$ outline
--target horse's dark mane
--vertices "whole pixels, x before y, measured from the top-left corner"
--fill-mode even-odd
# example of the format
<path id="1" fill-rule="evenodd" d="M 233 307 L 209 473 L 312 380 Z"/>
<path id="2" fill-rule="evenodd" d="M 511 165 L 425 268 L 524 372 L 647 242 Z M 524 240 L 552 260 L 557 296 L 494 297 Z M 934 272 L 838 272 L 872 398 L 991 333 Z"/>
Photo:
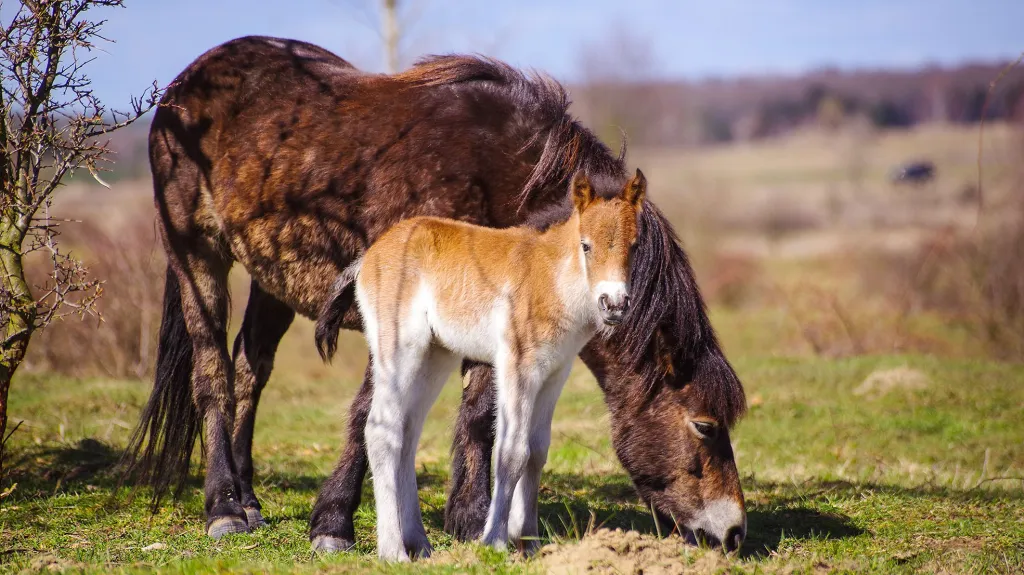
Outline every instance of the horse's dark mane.
<path id="1" fill-rule="evenodd" d="M 652 350 L 670 357 L 677 381 L 692 383 L 701 403 L 730 426 L 743 414 L 746 404 L 742 384 L 724 355 L 711 325 L 689 261 L 671 225 L 657 207 L 648 201 L 640 214 L 638 248 L 634 256 L 630 281 L 631 298 L 637 303 L 614 333 L 617 341 L 625 350 L 624 369 L 638 373 L 649 385 L 648 391 L 655 390 L 664 376 L 664 367 L 652 358 Z M 541 230 L 567 220 L 574 208 L 568 198 L 530 215 L 524 225 Z M 595 189 L 601 197 L 614 197 L 620 188 L 596 182 Z"/>
<path id="2" fill-rule="evenodd" d="M 500 61 L 481 56 L 453 55 L 438 55 L 424 57 L 408 70 L 396 75 L 396 79 L 418 86 L 467 85 L 475 89 L 496 90 L 510 100 L 517 116 L 512 120 L 531 133 L 522 150 L 528 149 L 543 140 L 542 152 L 523 188 L 521 198 L 522 206 L 535 192 L 553 187 L 565 188 L 576 171 L 582 169 L 595 176 L 606 174 L 624 177 L 625 137 L 618 158 L 592 132 L 581 125 L 568 111 L 571 101 L 565 88 L 550 76 L 536 72 L 526 73 Z"/>
<path id="3" fill-rule="evenodd" d="M 647 203 L 641 214 L 639 229 L 640 239 L 631 274 L 631 291 L 636 305 L 615 332 L 624 347 L 626 358 L 623 368 L 639 374 L 653 392 L 665 380 L 664 366 L 653 357 L 657 353 L 670 356 L 676 380 L 690 383 L 711 414 L 732 425 L 745 410 L 745 397 L 740 381 L 723 354 L 709 320 L 689 262 L 671 225 L 653 204 Z M 573 175 L 580 169 L 589 174 L 599 195 L 606 196 L 618 193 L 627 176 L 625 167 L 626 139 L 618 156 L 568 112 L 570 101 L 566 90 L 552 78 L 538 73 L 525 73 L 502 62 L 481 56 L 448 55 L 427 57 L 393 78 L 415 86 L 449 86 L 496 92 L 509 100 L 514 111 L 513 121 L 529 134 L 523 151 L 544 140 L 540 155 L 522 190 L 522 206 L 541 191 L 566 190 Z M 543 230 L 568 218 L 573 208 L 567 196 L 562 201 L 542 206 L 529 213 L 524 225 Z"/>
<path id="4" fill-rule="evenodd" d="M 651 348 L 670 355 L 676 381 L 694 385 L 694 390 L 712 415 L 720 418 L 731 427 L 746 409 L 745 395 L 740 381 L 723 353 L 711 324 L 690 263 L 670 223 L 654 205 L 648 202 L 640 214 L 638 248 L 634 256 L 630 280 L 631 299 L 636 303 L 616 331 L 619 343 L 624 346 L 627 367 L 640 374 L 643 379 L 654 385 L 664 376 L 662 366 L 651 358 Z"/>
<path id="5" fill-rule="evenodd" d="M 549 205 L 528 214 L 523 225 L 543 232 L 553 225 L 567 221 L 572 214 L 574 207 L 567 193 L 560 201 Z M 614 175 L 602 174 L 589 175 L 589 180 L 596 196 L 606 199 L 616 198 L 620 193 L 625 179 L 620 172 Z"/>

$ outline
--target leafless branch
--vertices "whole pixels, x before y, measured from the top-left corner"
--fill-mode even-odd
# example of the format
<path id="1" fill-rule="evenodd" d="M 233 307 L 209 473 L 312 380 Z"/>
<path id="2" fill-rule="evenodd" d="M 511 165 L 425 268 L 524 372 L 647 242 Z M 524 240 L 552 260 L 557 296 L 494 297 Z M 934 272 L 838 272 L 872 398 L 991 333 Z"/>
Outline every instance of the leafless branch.
<path id="1" fill-rule="evenodd" d="M 0 25 L 0 109 L 4 113 L 0 125 L 0 325 L 0 351 L 53 321 L 67 316 L 96 314 L 95 302 L 102 292 L 102 282 L 92 279 L 80 260 L 61 250 L 58 240 L 60 220 L 49 215 L 53 197 L 65 177 L 82 168 L 97 177 L 111 153 L 108 135 L 132 124 L 157 105 L 163 92 L 155 82 L 138 97 L 133 97 L 127 110 L 108 109 L 95 95 L 85 69 L 93 61 L 98 42 L 108 41 L 100 32 L 106 20 L 90 18 L 92 8 L 123 7 L 123 0 L 24 0 L 10 18 Z M 33 251 L 47 254 L 51 271 L 39 285 L 28 285 L 20 259 Z"/>

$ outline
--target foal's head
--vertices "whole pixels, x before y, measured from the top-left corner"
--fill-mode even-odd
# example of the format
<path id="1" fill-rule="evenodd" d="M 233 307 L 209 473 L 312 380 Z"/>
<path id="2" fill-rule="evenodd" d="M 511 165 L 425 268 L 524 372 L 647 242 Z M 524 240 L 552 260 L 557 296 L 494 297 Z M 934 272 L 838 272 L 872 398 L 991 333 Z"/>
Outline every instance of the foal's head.
<path id="1" fill-rule="evenodd" d="M 638 235 L 637 219 L 643 204 L 646 187 L 646 179 L 638 168 L 635 176 L 628 181 L 616 196 L 608 198 L 599 197 L 587 176 L 581 172 L 574 177 L 572 185 L 572 197 L 575 209 L 579 214 L 582 258 L 593 301 L 603 322 L 612 327 L 621 322 L 630 305 L 629 286 L 631 259 Z"/>

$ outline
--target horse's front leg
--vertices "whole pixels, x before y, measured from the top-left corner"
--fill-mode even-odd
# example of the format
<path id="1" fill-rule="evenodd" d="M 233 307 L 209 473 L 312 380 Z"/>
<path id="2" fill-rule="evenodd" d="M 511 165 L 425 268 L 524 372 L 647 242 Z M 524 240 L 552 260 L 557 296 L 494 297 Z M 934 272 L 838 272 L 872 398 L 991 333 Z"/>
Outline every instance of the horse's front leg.
<path id="1" fill-rule="evenodd" d="M 537 397 L 529 433 L 529 456 L 526 468 L 515 489 L 509 517 L 509 539 L 520 547 L 528 555 L 540 547 L 538 504 L 540 481 L 543 468 L 546 462 L 550 443 L 552 418 L 557 401 L 571 370 L 572 364 L 571 360 L 546 379 Z"/>
<path id="2" fill-rule="evenodd" d="M 452 445 L 451 479 L 446 501 L 444 530 L 463 542 L 478 539 L 482 533 L 487 517 L 490 500 L 491 458 L 494 439 L 495 413 L 494 370 L 487 364 L 467 360 L 462 363 L 463 393 Z"/>
<path id="3" fill-rule="evenodd" d="M 295 312 L 285 304 L 262 290 L 254 279 L 251 284 L 249 299 L 241 328 L 234 343 L 233 355 L 234 365 L 234 385 L 236 401 L 232 448 L 235 465 L 239 475 L 241 503 L 245 511 L 249 529 L 253 529 L 264 524 L 261 507 L 253 488 L 252 442 L 257 408 L 261 393 L 270 376 L 278 344 L 294 319 Z"/>
<path id="4" fill-rule="evenodd" d="M 532 414 L 542 381 L 536 374 L 518 367 L 514 361 L 498 361 L 496 367 L 497 422 L 495 444 L 494 485 L 493 494 L 481 542 L 500 550 L 507 550 L 509 513 L 515 488 L 526 468 L 530 455 L 529 434 Z"/>
<path id="5" fill-rule="evenodd" d="M 365 429 L 373 395 L 372 359 L 367 366 L 363 383 L 350 407 L 346 446 L 332 474 L 324 484 L 314 505 L 310 520 L 310 539 L 314 550 L 330 552 L 347 551 L 355 546 L 355 537 L 353 517 L 360 503 L 363 483 L 368 467 L 368 462 L 365 441 Z"/>

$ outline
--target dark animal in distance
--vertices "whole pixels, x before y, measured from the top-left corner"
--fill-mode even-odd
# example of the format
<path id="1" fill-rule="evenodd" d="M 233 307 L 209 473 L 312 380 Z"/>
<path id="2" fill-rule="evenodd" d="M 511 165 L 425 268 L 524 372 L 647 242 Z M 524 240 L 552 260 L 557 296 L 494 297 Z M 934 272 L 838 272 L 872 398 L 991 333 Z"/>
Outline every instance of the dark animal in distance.
<path id="1" fill-rule="evenodd" d="M 126 454 L 127 478 L 154 485 L 154 503 L 171 490 L 181 493 L 198 431 L 205 430 L 205 509 L 209 536 L 254 529 L 264 522 L 253 484 L 252 437 L 259 396 L 271 373 L 277 345 L 297 313 L 315 318 L 331 295 L 332 281 L 378 237 L 401 219 L 418 215 L 439 216 L 492 227 L 507 227 L 540 218 L 538 225 L 567 203 L 568 180 L 577 170 L 621 185 L 628 179 L 624 163 L 567 113 L 567 93 L 553 80 L 524 74 L 498 61 L 462 56 L 433 57 L 397 75 L 366 74 L 318 46 L 291 40 L 248 36 L 213 48 L 187 67 L 169 87 L 153 119 L 148 143 L 158 222 L 168 261 L 155 384 Z M 630 280 L 633 305 L 611 338 L 594 338 L 579 354 L 600 385 L 610 412 L 613 446 L 640 494 L 662 519 L 729 549 L 737 548 L 746 534 L 746 522 L 728 523 L 714 501 L 744 503 L 728 431 L 746 407 L 742 386 L 718 344 L 686 256 L 664 216 L 650 203 L 641 215 Z M 494 394 L 491 366 L 465 361 L 463 401 L 456 426 L 444 527 L 462 540 L 479 536 L 489 503 Z M 369 369 L 351 409 L 347 443 L 336 469 L 323 486 L 312 512 L 310 538 L 317 549 L 340 550 L 354 545 L 353 517 L 367 468 L 364 432 L 373 383 Z M 228 272 L 236 261 L 253 277 L 249 299 L 233 350 L 227 346 Z M 337 347 L 337 328 L 360 329 L 361 322 L 351 294 L 339 294 L 343 301 L 319 322 L 318 345 L 326 357 Z"/>
<path id="2" fill-rule="evenodd" d="M 893 170 L 890 177 L 892 182 L 897 184 L 902 183 L 911 183 L 918 184 L 933 181 L 936 170 L 934 163 L 930 161 L 914 161 L 902 165 Z"/>

